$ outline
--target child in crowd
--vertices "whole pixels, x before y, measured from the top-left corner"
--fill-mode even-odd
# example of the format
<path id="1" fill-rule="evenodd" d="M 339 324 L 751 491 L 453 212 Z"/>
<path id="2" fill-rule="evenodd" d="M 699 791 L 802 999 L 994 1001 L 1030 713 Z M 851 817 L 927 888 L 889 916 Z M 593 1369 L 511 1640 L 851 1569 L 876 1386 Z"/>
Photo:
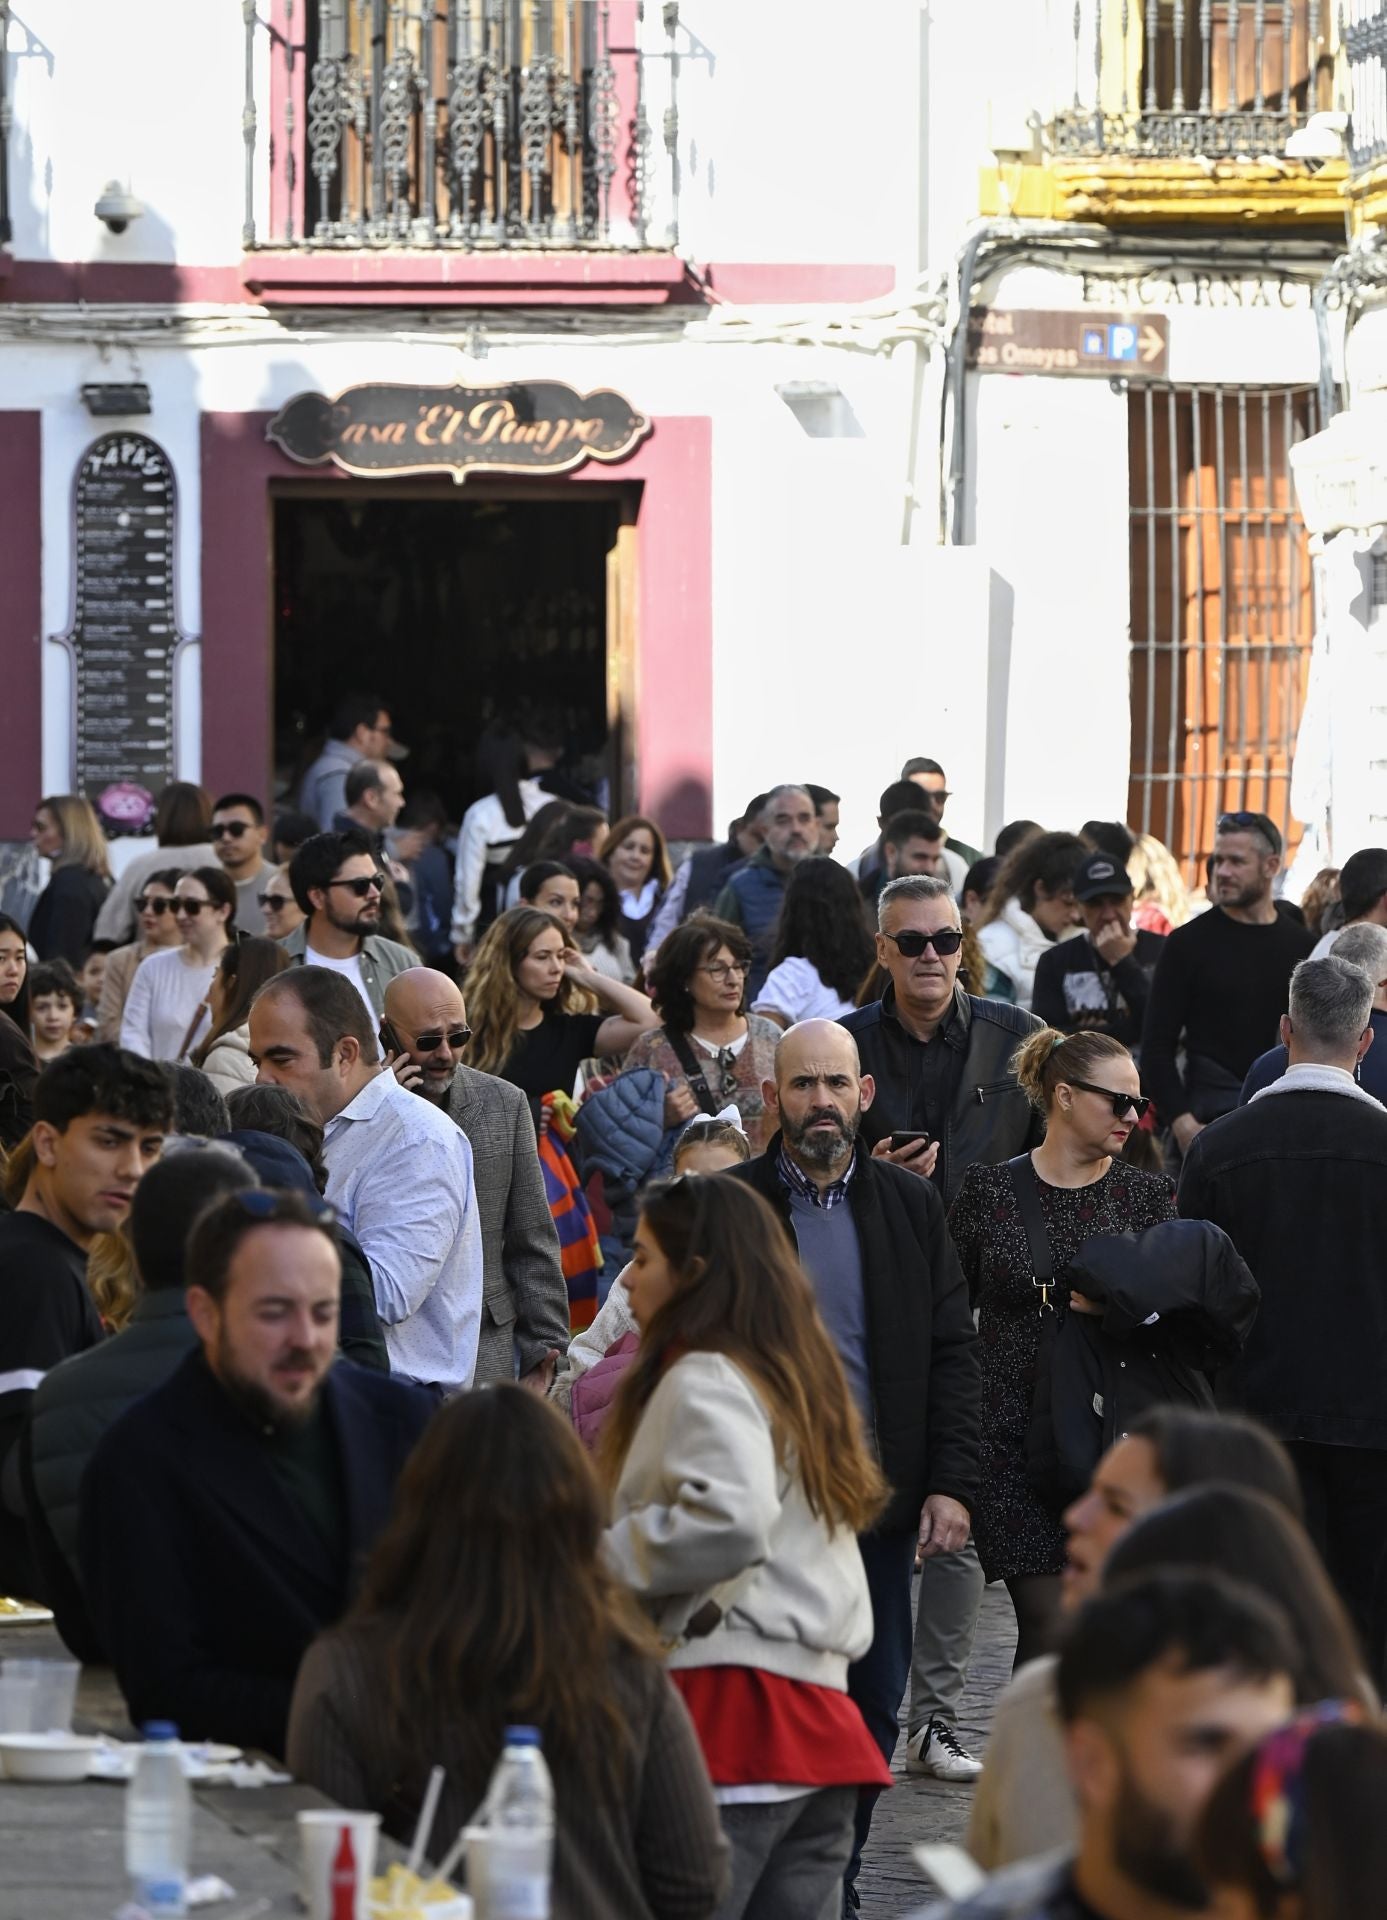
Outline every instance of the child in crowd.
<path id="1" fill-rule="evenodd" d="M 90 1039 L 95 1032 L 108 955 L 114 943 L 102 941 L 93 944 L 86 952 L 76 978 L 82 994 L 82 1004 L 73 1035 L 74 1041 Z"/>
<path id="2" fill-rule="evenodd" d="M 58 960 L 34 967 L 29 976 L 30 1027 L 33 1047 L 39 1062 L 44 1065 L 60 1057 L 75 1042 L 74 1027 L 80 1015 L 83 995 L 76 976 L 66 961 Z"/>
<path id="3" fill-rule="evenodd" d="M 597 1317 L 571 1342 L 565 1366 L 555 1382 L 552 1395 L 561 1408 L 569 1411 L 581 1438 L 590 1448 L 595 1446 L 620 1379 L 636 1354 L 638 1335 L 625 1282 L 629 1267 L 616 1277 Z M 751 1150 L 735 1109 L 713 1116 L 696 1115 L 684 1129 L 673 1152 L 674 1177 L 712 1174 L 749 1160 Z"/>

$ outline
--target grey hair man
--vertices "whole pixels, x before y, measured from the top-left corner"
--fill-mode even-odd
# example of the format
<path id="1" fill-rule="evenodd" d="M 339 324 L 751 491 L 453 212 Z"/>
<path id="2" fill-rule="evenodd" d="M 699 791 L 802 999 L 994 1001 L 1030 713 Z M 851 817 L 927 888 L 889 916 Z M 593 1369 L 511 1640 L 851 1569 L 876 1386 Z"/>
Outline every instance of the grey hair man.
<path id="1" fill-rule="evenodd" d="M 1375 986 L 1374 996 L 1368 1019 L 1374 1042 L 1358 1059 L 1355 1078 L 1365 1090 L 1387 1106 L 1387 927 L 1362 921 L 1342 930 L 1333 949 L 1334 956 L 1364 971 Z M 1258 1093 L 1283 1076 L 1291 1061 L 1288 1047 L 1280 1042 L 1253 1062 L 1243 1086 L 1240 1104 L 1245 1106 Z"/>
<path id="2" fill-rule="evenodd" d="M 387 983 L 380 1035 L 388 1063 L 401 1083 L 449 1116 L 471 1144 L 483 1258 L 483 1313 L 474 1385 L 516 1378 L 540 1392 L 547 1392 L 558 1357 L 569 1341 L 569 1308 L 557 1233 L 548 1207 L 528 1102 L 518 1087 L 464 1064 L 462 1054 L 470 1035 L 462 991 L 446 973 L 420 967 L 408 970 Z"/>
<path id="3" fill-rule="evenodd" d="M 789 877 L 798 863 L 819 851 L 820 829 L 813 798 L 805 787 L 788 783 L 769 792 L 761 815 L 765 830 L 762 846 L 745 865 L 731 875 L 713 907 L 716 916 L 742 928 L 752 945 L 753 957 L 746 990 L 747 1003 L 751 1005 L 769 973 L 771 945 Z"/>
<path id="4" fill-rule="evenodd" d="M 1296 966 L 1280 1031 L 1290 1062 L 1282 1076 L 1196 1136 L 1186 1157 L 1178 1194 L 1181 1215 L 1213 1221 L 1228 1232 L 1261 1286 L 1261 1309 L 1243 1352 L 1220 1378 L 1220 1400 L 1251 1412 L 1285 1441 L 1300 1475 L 1310 1531 L 1377 1664 L 1384 1644 L 1376 1568 L 1387 1533 L 1387 1403 L 1380 1384 L 1387 1375 L 1387 1241 L 1380 1229 L 1381 1197 L 1387 1172 L 1387 1110 L 1354 1077 L 1373 1042 L 1371 1019 L 1379 982 L 1337 953 Z"/>

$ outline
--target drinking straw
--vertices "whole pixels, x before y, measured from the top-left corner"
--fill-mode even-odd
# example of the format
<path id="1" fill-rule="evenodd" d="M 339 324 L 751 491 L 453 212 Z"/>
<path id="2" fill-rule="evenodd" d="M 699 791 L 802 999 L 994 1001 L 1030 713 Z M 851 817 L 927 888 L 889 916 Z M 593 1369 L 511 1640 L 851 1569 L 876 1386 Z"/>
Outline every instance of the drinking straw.
<path id="1" fill-rule="evenodd" d="M 452 1846 L 435 1871 L 435 1879 L 447 1883 L 461 1863 L 466 1853 L 468 1845 L 468 1829 L 474 1822 L 468 1821 L 459 1832 Z"/>
<path id="2" fill-rule="evenodd" d="M 435 1764 L 432 1769 L 418 1818 L 407 1863 L 407 1871 L 417 1877 L 423 1861 L 425 1849 L 431 1832 L 444 1783 L 445 1773 L 443 1766 Z"/>

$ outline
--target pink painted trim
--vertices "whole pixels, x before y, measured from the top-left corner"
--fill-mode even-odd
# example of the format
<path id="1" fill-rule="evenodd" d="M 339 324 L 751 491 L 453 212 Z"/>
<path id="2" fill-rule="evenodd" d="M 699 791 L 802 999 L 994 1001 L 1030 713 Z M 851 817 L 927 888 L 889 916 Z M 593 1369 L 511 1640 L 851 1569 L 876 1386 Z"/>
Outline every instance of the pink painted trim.
<path id="1" fill-rule="evenodd" d="M 271 0 L 270 17 L 271 46 L 269 151 L 270 155 L 270 235 L 277 239 L 304 237 L 306 216 L 307 90 L 306 6 L 294 7 L 294 24 L 289 19 L 289 0 Z M 286 127 L 286 105 L 292 100 L 294 127 L 294 177 L 291 191 L 286 157 L 290 148 Z"/>
<path id="2" fill-rule="evenodd" d="M 704 268 L 704 277 L 715 294 L 734 304 L 844 303 L 878 298 L 895 291 L 896 277 L 894 266 L 879 264 L 714 263 Z"/>
<path id="3" fill-rule="evenodd" d="M 10 303 L 149 303 L 176 306 L 184 303 L 247 304 L 247 296 L 238 267 L 183 267 L 173 263 L 96 261 L 86 262 L 15 259 L 6 281 L 5 298 Z"/>
<path id="4" fill-rule="evenodd" d="M 564 478 L 565 486 L 628 481 L 642 486 L 637 523 L 639 617 L 636 710 L 638 807 L 658 817 L 672 837 L 706 837 L 711 831 L 712 719 L 712 430 L 706 416 L 655 417 L 652 434 L 617 467 L 590 466 Z M 272 481 L 332 480 L 346 486 L 377 488 L 326 468 L 308 473 L 264 439 L 271 413 L 203 413 L 201 423 L 202 513 L 202 595 L 203 781 L 211 790 L 269 787 L 272 760 L 271 551 L 269 488 Z"/>
<path id="5" fill-rule="evenodd" d="M 685 284 L 687 270 L 683 261 L 668 253 L 579 252 L 571 253 L 467 253 L 455 251 L 396 253 L 342 250 L 316 252 L 284 250 L 247 254 L 240 269 L 247 289 L 262 300 L 301 296 L 306 291 L 319 290 L 365 298 L 385 293 L 413 296 L 422 290 L 437 289 L 471 296 L 489 290 L 494 296 L 532 298 L 552 292 L 562 300 L 571 289 L 602 290 L 654 289 L 663 296 Z"/>
<path id="6" fill-rule="evenodd" d="M 6 743 L 0 787 L 0 838 L 25 839 L 35 803 L 42 793 L 42 638 L 41 414 L 37 411 L 0 412 L 0 497 L 6 504 L 0 519 L 0 579 L 5 583 L 0 602 L 0 657 L 5 661 Z"/>

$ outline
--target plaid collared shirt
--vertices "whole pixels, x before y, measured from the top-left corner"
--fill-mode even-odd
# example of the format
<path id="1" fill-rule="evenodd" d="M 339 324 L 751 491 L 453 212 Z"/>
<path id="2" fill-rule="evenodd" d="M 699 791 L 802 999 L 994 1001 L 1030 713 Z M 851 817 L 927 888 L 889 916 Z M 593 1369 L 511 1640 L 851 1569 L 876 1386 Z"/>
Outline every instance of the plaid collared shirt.
<path id="1" fill-rule="evenodd" d="M 778 1156 L 777 1169 L 780 1180 L 787 1190 L 830 1212 L 848 1198 L 848 1189 L 856 1167 L 855 1152 L 842 1178 L 822 1189 L 789 1158 L 782 1145 Z"/>

